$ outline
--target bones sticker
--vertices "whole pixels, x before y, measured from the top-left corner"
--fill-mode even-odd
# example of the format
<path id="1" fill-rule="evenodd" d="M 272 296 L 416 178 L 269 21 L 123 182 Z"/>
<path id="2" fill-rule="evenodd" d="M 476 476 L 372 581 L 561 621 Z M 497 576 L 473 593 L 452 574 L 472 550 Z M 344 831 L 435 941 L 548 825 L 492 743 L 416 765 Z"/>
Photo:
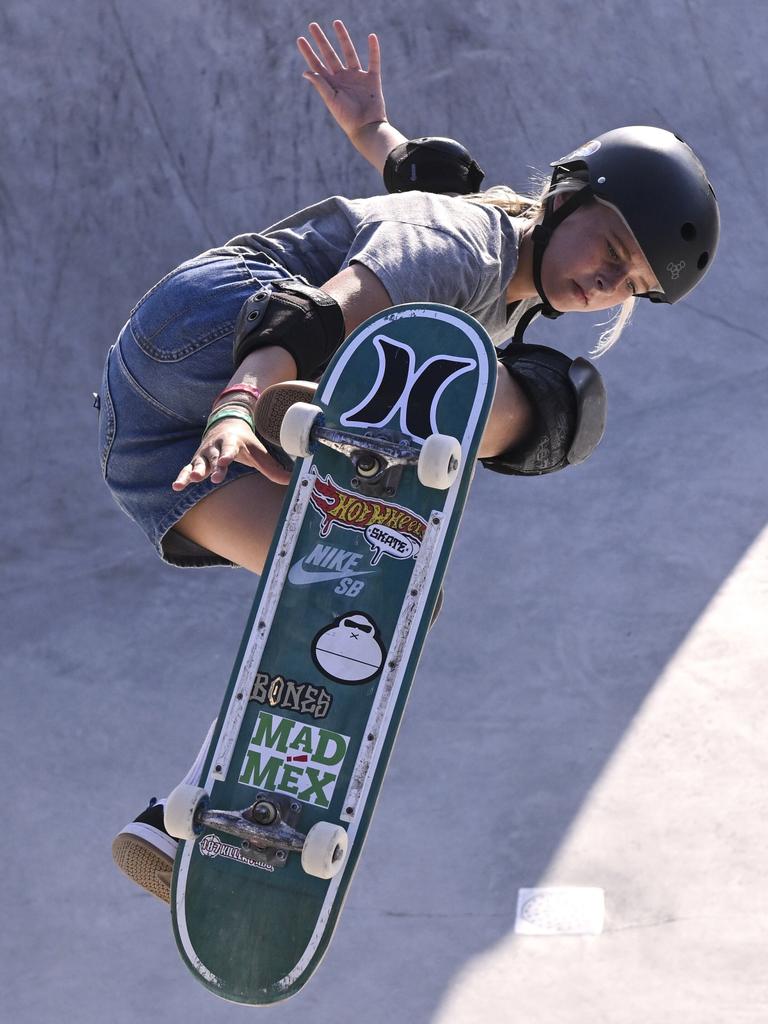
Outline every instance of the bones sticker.
<path id="1" fill-rule="evenodd" d="M 326 717 L 332 704 L 332 697 L 324 687 L 305 683 L 295 682 L 280 675 L 274 676 L 260 672 L 256 674 L 249 699 L 254 702 L 310 715 L 316 719 Z"/>
<path id="2" fill-rule="evenodd" d="M 597 139 L 583 145 L 562 158 L 558 163 L 564 164 L 573 161 L 586 158 L 598 151 L 601 147 L 602 143 Z"/>
<path id="3" fill-rule="evenodd" d="M 318 633 L 312 642 L 312 658 L 322 673 L 334 681 L 347 684 L 360 684 L 370 681 L 380 670 L 386 653 L 376 623 L 367 615 L 361 612 L 354 612 L 350 614 L 340 616 Z"/>

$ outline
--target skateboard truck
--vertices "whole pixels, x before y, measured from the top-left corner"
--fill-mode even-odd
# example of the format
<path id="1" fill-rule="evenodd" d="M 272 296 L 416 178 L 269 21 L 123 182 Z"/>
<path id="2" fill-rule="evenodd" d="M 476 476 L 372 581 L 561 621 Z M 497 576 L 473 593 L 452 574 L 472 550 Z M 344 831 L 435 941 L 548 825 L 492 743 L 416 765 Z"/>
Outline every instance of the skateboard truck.
<path id="1" fill-rule="evenodd" d="M 353 464 L 355 472 L 350 482 L 353 488 L 368 497 L 391 497 L 396 494 L 404 466 L 418 464 L 419 450 L 407 441 L 393 442 L 384 435 L 367 432 L 362 436 L 318 425 L 313 435 L 313 439 L 347 456 Z"/>
<path id="2" fill-rule="evenodd" d="M 243 855 L 248 859 L 277 868 L 285 867 L 291 852 L 300 853 L 303 871 L 320 878 L 331 878 L 342 868 L 347 848 L 347 832 L 342 826 L 323 821 L 316 822 L 305 834 L 294 828 L 301 814 L 301 804 L 289 797 L 271 792 L 257 791 L 254 803 L 239 811 L 211 809 L 207 790 L 182 783 L 169 795 L 164 812 L 166 831 L 177 838 L 193 842 L 201 838 L 207 828 L 239 839 Z"/>
<path id="3" fill-rule="evenodd" d="M 404 466 L 418 466 L 420 449 L 407 440 L 394 441 L 384 432 L 367 431 L 362 435 L 341 429 L 326 427 L 323 414 L 318 407 L 310 406 L 314 414 L 291 412 L 288 421 L 288 434 L 285 438 L 290 446 L 295 440 L 311 449 L 320 444 L 340 453 L 350 460 L 355 470 L 350 482 L 352 488 L 369 497 L 393 497 L 397 492 Z M 303 416 L 298 428 L 294 427 L 291 417 Z M 310 432 L 304 437 L 305 425 L 311 416 Z M 294 432 L 297 428 L 301 435 L 296 439 Z M 294 454 L 293 449 L 288 447 L 289 454 Z"/>
<path id="4" fill-rule="evenodd" d="M 352 462 L 356 470 L 352 485 L 363 493 L 374 496 L 392 496 L 396 491 L 400 475 L 406 466 L 414 466 L 422 485 L 441 490 L 448 489 L 457 475 L 461 464 L 462 454 L 460 440 L 449 435 L 431 434 L 419 446 L 406 439 L 396 443 L 384 436 L 367 432 L 363 435 L 326 426 L 324 413 L 320 407 L 298 401 L 286 409 L 280 427 L 280 443 L 285 453 L 297 459 L 310 456 L 318 442 L 347 456 Z"/>
<path id="5" fill-rule="evenodd" d="M 306 836 L 294 827 L 300 815 L 300 806 L 297 801 L 274 794 L 260 792 L 253 804 L 241 811 L 229 811 L 200 808 L 196 816 L 196 821 L 201 828 L 211 828 L 239 839 L 244 854 L 278 869 L 285 866 L 290 852 L 302 852 Z"/>

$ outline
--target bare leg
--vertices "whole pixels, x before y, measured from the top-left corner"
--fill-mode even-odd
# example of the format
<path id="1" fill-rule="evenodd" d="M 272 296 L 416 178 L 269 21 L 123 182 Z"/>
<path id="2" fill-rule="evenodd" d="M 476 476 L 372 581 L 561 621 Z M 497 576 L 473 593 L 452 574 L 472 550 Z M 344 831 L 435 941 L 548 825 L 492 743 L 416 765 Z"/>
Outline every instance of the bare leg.
<path id="1" fill-rule="evenodd" d="M 207 496 L 182 517 L 175 528 L 185 537 L 225 558 L 257 574 L 261 574 L 277 523 L 286 488 L 255 474 L 236 480 Z"/>

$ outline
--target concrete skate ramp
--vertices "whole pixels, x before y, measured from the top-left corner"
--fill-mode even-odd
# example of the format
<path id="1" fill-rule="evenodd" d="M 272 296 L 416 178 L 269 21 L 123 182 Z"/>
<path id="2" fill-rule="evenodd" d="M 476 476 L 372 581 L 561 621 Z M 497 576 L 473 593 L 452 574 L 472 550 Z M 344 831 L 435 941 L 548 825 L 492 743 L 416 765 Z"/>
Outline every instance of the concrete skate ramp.
<path id="1" fill-rule="evenodd" d="M 198 987 L 177 958 L 166 908 L 133 887 L 111 867 L 111 835 L 183 774 L 219 704 L 256 582 L 243 571 L 184 572 L 164 567 L 112 501 L 100 478 L 91 392 L 98 389 L 104 354 L 140 295 L 183 259 L 329 194 L 371 195 L 382 185 L 344 140 L 302 75 L 294 40 L 312 18 L 343 17 L 360 42 L 370 29 L 381 33 L 389 118 L 406 133 L 453 135 L 468 144 L 492 182 L 524 185 L 529 172 L 609 127 L 640 122 L 674 128 L 700 152 L 722 202 L 723 234 L 719 257 L 704 286 L 675 309 L 642 305 L 621 344 L 599 363 L 611 395 L 608 436 L 587 465 L 545 478 L 517 480 L 479 471 L 449 575 L 444 613 L 431 634 L 364 856 L 329 956 L 303 994 L 270 1014 L 270 1020 L 465 1024 L 476 1021 L 755 1024 L 768 1016 L 765 779 L 766 333 L 764 308 L 768 24 L 764 4 L 708 0 L 524 4 L 509 0 L 310 4 L 199 0 L 6 0 L 0 12 L 2 300 L 3 754 L 6 810 L 0 836 L 4 883 L 0 965 L 3 1018 L 18 1023 L 233 1019 L 238 1012 Z M 546 885 L 598 886 L 606 891 L 606 929 L 598 938 L 524 938 L 513 933 L 518 888 Z M 530 335 L 575 354 L 586 354 L 598 332 L 587 317 L 569 317 Z M 470 690 L 473 712 L 458 714 L 457 699 Z"/>

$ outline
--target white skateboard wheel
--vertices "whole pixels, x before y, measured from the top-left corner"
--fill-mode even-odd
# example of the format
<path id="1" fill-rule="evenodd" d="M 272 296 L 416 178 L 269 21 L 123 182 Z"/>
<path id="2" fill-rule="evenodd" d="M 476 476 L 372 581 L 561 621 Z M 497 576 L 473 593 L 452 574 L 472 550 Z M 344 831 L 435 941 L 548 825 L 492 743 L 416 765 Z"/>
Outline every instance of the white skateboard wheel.
<path id="1" fill-rule="evenodd" d="M 164 810 L 164 821 L 166 830 L 171 835 L 179 839 L 190 840 L 196 839 L 203 832 L 203 826 L 194 821 L 199 810 L 204 809 L 208 802 L 208 794 L 205 789 L 186 784 L 181 784 L 172 791 L 166 802 Z"/>
<path id="2" fill-rule="evenodd" d="M 326 879 L 332 878 L 340 871 L 345 859 L 348 845 L 347 831 L 342 827 L 325 821 L 320 821 L 310 828 L 307 834 L 301 856 L 302 868 L 306 873 L 315 877 Z"/>
<path id="3" fill-rule="evenodd" d="M 311 440 L 310 436 L 312 428 L 318 416 L 322 414 L 322 410 L 317 406 L 302 402 L 297 402 L 289 407 L 284 414 L 280 429 L 280 445 L 289 456 L 296 458 L 304 458 L 310 455 Z"/>
<path id="4" fill-rule="evenodd" d="M 450 487 L 458 472 L 461 462 L 461 445 L 457 439 L 449 435 L 433 434 L 426 438 L 419 454 L 417 472 L 419 480 L 424 486 L 445 491 Z"/>

